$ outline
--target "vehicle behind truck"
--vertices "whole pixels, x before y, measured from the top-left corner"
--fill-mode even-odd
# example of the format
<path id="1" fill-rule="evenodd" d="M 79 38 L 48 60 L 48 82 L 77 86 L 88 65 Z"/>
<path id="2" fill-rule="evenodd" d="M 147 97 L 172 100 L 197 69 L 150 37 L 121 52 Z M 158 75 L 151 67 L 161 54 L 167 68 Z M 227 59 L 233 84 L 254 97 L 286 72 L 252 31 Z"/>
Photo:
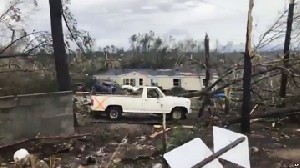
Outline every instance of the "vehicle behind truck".
<path id="1" fill-rule="evenodd" d="M 106 115 L 106 117 L 112 120 L 116 120 L 121 118 L 123 113 L 129 113 L 152 114 L 158 114 L 167 113 L 168 118 L 177 119 L 185 119 L 187 113 L 191 113 L 191 102 L 189 99 L 169 96 L 167 96 L 157 87 L 140 87 L 129 95 L 115 95 L 109 94 L 91 95 L 91 105 L 90 109 L 91 113 L 101 113 Z"/>

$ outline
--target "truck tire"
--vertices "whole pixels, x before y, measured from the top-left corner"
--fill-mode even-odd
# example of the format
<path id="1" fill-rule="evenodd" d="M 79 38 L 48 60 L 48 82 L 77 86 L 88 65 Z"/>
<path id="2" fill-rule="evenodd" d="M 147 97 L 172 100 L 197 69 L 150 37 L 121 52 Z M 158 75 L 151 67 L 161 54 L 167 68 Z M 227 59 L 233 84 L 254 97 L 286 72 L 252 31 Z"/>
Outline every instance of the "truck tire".
<path id="1" fill-rule="evenodd" d="M 172 116 L 170 116 L 172 120 L 176 120 L 185 119 L 186 118 L 186 114 L 184 110 L 180 108 L 174 108 L 171 113 L 170 115 Z"/>
<path id="2" fill-rule="evenodd" d="M 119 107 L 109 107 L 106 111 L 106 115 L 108 119 L 113 120 L 117 120 L 121 118 L 122 116 L 122 109 Z"/>

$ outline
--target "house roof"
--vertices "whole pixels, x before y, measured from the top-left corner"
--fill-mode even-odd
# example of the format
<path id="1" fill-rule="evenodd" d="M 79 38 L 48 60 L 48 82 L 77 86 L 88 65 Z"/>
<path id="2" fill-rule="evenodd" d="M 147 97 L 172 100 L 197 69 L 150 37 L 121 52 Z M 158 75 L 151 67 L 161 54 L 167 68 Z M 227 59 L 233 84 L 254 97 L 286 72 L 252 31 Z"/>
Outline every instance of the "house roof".
<path id="1" fill-rule="evenodd" d="M 94 75 L 99 75 L 114 76 L 136 72 L 142 74 L 147 75 L 158 76 L 156 75 L 163 76 L 196 76 L 203 75 L 205 74 L 205 70 L 192 70 L 166 69 L 112 69 L 105 72 L 96 74 Z M 210 71 L 214 74 L 216 74 L 215 70 Z"/>

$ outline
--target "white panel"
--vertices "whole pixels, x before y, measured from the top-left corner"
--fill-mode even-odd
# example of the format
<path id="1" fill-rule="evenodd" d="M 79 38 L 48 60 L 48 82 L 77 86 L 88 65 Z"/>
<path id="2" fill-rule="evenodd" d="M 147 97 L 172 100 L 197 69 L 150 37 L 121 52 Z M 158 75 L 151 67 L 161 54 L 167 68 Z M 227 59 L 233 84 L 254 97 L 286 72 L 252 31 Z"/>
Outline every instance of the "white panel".
<path id="1" fill-rule="evenodd" d="M 211 150 L 206 146 L 200 138 L 195 138 L 189 142 L 179 147 L 178 147 L 167 153 L 163 156 L 167 161 L 170 167 L 173 168 L 190 168 L 198 163 L 199 163 L 204 159 L 208 157 L 213 154 Z M 221 168 L 223 167 L 220 162 L 216 159 L 204 166 L 204 168 Z"/>

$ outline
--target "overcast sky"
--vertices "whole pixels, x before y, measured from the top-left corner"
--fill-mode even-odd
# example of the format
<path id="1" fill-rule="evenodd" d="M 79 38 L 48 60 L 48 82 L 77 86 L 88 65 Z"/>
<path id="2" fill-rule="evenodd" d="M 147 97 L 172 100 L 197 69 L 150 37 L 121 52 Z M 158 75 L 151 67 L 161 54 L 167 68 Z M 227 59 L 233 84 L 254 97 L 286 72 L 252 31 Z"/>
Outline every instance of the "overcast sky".
<path id="1" fill-rule="evenodd" d="M 191 38 L 198 39 L 203 38 L 206 31 L 212 40 L 218 39 L 220 43 L 224 44 L 231 40 L 236 43 L 245 42 L 245 29 L 247 20 L 248 0 L 71 0 L 71 9 L 77 20 L 79 27 L 90 32 L 91 36 L 96 39 L 97 46 L 102 46 L 113 44 L 119 47 L 123 47 L 127 48 L 129 45 L 129 38 L 132 34 L 147 32 L 152 29 L 159 37 L 165 38 L 171 35 L 177 39 Z M 283 11 L 288 0 L 256 0 L 254 12 L 254 21 L 256 26 L 254 32 L 256 36 L 263 32 L 278 17 L 279 13 Z M 38 30 L 50 30 L 49 9 L 49 5 L 48 0 L 38 0 L 39 4 L 39 9 L 31 18 L 29 27 Z"/>

